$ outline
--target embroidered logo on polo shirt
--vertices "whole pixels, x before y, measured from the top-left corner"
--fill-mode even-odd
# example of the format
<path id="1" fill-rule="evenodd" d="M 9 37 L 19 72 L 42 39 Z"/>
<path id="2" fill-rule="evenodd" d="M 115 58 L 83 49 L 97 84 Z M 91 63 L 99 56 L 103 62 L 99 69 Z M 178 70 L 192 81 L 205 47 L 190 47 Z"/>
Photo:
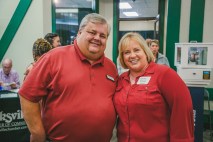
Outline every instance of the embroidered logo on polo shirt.
<path id="1" fill-rule="evenodd" d="M 106 78 L 114 82 L 115 82 L 115 80 L 112 76 L 108 75 L 106 75 Z"/>

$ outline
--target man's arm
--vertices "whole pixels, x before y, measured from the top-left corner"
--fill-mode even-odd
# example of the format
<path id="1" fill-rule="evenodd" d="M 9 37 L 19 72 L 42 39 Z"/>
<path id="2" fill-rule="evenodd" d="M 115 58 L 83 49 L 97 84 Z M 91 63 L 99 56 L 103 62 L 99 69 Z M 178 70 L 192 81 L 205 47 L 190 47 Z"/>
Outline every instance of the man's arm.
<path id="1" fill-rule="evenodd" d="M 14 75 L 14 81 L 13 85 L 11 85 L 12 90 L 13 89 L 20 88 L 20 82 L 18 73 L 16 72 Z"/>
<path id="2" fill-rule="evenodd" d="M 39 103 L 35 103 L 31 102 L 28 100 L 24 98 L 20 95 L 19 94 L 20 98 L 21 107 L 23 114 L 23 115 L 28 127 L 31 134 L 30 142 L 45 142 L 46 137 L 45 132 L 41 118 L 40 104 Z"/>

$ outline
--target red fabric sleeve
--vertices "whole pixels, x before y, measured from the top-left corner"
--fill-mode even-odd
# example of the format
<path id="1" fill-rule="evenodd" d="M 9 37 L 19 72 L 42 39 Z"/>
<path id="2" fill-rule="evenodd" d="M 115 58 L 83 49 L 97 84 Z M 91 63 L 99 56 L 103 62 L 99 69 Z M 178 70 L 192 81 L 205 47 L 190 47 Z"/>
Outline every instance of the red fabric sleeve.
<path id="1" fill-rule="evenodd" d="M 193 111 L 193 107 L 190 93 L 187 87 L 183 81 L 178 75 L 175 71 L 169 68 L 169 69 L 162 74 L 158 81 L 159 87 L 165 100 L 168 104 L 171 116 L 170 119 L 170 142 L 194 142 L 194 126 Z"/>
<path id="2" fill-rule="evenodd" d="M 47 95 L 47 91 L 48 91 L 47 87 L 50 81 L 50 74 L 51 70 L 50 65 L 50 60 L 48 55 L 46 56 L 42 56 L 37 62 L 34 66 L 33 68 L 28 75 L 22 86 L 19 91 L 19 94 L 23 97 L 30 101 L 35 102 L 39 102 L 43 96 Z"/>

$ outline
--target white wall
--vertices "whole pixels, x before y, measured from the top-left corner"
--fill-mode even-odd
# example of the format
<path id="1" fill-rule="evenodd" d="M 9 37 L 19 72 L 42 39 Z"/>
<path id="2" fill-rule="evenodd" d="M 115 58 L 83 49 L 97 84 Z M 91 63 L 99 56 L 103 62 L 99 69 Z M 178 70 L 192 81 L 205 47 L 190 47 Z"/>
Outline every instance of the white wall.
<path id="1" fill-rule="evenodd" d="M 181 9 L 180 24 L 180 30 L 179 41 L 182 42 L 188 42 L 189 38 L 189 30 L 190 20 L 191 0 L 182 0 L 181 3 Z"/>
<path id="2" fill-rule="evenodd" d="M 9 23 L 12 16 L 19 2 L 19 0 L 8 1 L 0 0 L 0 36 L 1 38 L 6 28 Z M 9 7 L 11 8 L 8 8 Z"/>
<path id="3" fill-rule="evenodd" d="M 154 26 L 155 20 L 150 20 L 148 21 L 120 21 L 119 26 L 119 30 L 122 31 L 143 31 L 154 30 Z"/>
<path id="4" fill-rule="evenodd" d="M 108 38 L 107 45 L 107 47 L 105 51 L 105 56 L 112 60 L 113 56 L 112 58 L 113 48 L 113 30 L 117 30 L 115 29 L 113 29 L 113 0 L 100 0 L 99 3 L 99 14 L 100 14 L 106 18 L 111 26 L 111 32 Z"/>
<path id="5" fill-rule="evenodd" d="M 4 57 L 5 58 L 11 58 L 13 61 L 13 68 L 19 73 L 21 82 L 22 82 L 24 75 L 23 75 L 25 71 L 27 66 L 32 62 L 33 62 L 32 53 L 32 49 L 34 41 L 38 38 L 42 37 L 46 34 L 47 30 L 49 33 L 52 25 L 50 20 L 46 19 L 51 19 L 50 14 L 46 14 L 50 12 L 51 12 L 51 0 L 44 0 L 46 1 L 40 0 L 32 0 L 32 2 L 20 26 L 6 53 Z M 10 1 L 10 4 L 13 5 L 13 1 Z M 3 6 L 1 5 L 0 5 L 1 8 Z M 11 6 L 6 6 L 9 7 Z M 44 11 L 45 8 L 45 13 Z"/>
<path id="6" fill-rule="evenodd" d="M 52 3 L 51 1 L 53 0 L 43 0 L 43 37 L 48 33 L 52 32 Z"/>
<path id="7" fill-rule="evenodd" d="M 213 43 L 213 27 L 212 29 L 213 21 L 213 17 L 212 19 L 213 11 L 213 0 L 205 0 L 205 9 L 204 22 L 203 37 L 203 42 L 209 42 Z"/>

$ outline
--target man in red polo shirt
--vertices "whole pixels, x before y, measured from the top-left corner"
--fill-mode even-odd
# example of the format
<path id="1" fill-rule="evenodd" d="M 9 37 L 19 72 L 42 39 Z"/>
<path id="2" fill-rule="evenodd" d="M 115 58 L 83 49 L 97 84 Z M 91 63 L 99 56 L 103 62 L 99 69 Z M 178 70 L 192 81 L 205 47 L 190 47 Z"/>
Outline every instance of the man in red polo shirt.
<path id="1" fill-rule="evenodd" d="M 52 141 L 71 142 L 109 142 L 112 135 L 112 131 L 115 123 L 116 116 L 112 100 L 113 95 L 115 91 L 117 76 L 116 68 L 112 61 L 104 56 L 104 52 L 108 36 L 110 32 L 110 27 L 106 20 L 99 14 L 92 13 L 85 16 L 82 20 L 76 40 L 74 41 L 74 45 L 70 45 L 60 48 L 56 48 L 50 51 L 37 62 L 25 81 L 19 92 L 20 96 L 20 100 L 24 117 L 31 133 L 31 142 L 45 142 L 46 138 Z M 39 107 L 40 106 L 39 102 L 42 102 L 41 111 Z"/>

